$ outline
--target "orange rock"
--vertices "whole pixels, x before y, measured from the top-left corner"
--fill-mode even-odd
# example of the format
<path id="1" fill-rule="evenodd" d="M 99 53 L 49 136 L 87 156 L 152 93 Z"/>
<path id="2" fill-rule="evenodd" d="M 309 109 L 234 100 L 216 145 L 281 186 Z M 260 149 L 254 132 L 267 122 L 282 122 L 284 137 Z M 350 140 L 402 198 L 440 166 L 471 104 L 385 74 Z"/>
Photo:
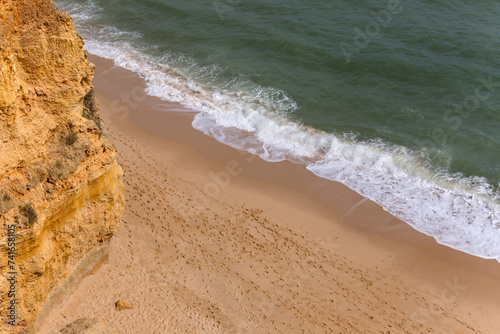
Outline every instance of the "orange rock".
<path id="1" fill-rule="evenodd" d="M 133 309 L 133 306 L 124 301 L 120 300 L 119 300 L 115 302 L 115 308 L 118 312 L 119 311 L 127 309 Z"/>
<path id="2" fill-rule="evenodd" d="M 107 257 L 110 239 L 117 230 L 124 208 L 122 170 L 115 160 L 115 149 L 106 139 L 99 128 L 98 119 L 89 107 L 97 104 L 91 100 L 94 65 L 89 62 L 83 48 L 83 41 L 75 32 L 73 21 L 68 15 L 57 11 L 51 0 L 1 0 L 0 11 L 0 202 L 1 243 L 7 238 L 4 226 L 15 225 L 16 256 L 12 259 L 16 275 L 16 328 L 0 321 L 0 333 L 34 332 L 48 315 L 64 301 L 82 278 Z M 0 293 L 0 305 L 7 305 L 11 300 L 5 288 Z M 0 262 L 7 265 L 8 255 L 6 247 L 0 247 Z M 9 277 L 10 268 L 2 264 L 0 276 Z M 87 100 L 86 115 L 83 107 Z"/>

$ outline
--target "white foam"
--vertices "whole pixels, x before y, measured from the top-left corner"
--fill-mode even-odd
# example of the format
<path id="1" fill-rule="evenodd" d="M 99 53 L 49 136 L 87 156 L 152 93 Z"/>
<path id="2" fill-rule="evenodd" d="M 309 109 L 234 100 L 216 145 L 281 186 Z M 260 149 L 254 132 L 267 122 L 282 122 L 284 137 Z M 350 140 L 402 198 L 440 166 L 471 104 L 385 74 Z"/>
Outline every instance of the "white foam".
<path id="1" fill-rule="evenodd" d="M 499 206 L 494 204 L 478 190 L 464 188 L 464 179 L 444 181 L 445 177 L 433 176 L 426 179 L 419 173 L 415 174 L 394 167 L 391 163 L 391 158 L 380 157 L 383 161 L 379 167 L 374 163 L 362 163 L 344 159 L 334 160 L 326 160 L 306 167 L 317 175 L 331 180 L 340 181 L 364 196 L 373 200 L 397 217 L 405 221 L 419 231 L 433 237 L 440 243 L 479 257 L 500 259 L 500 215 Z M 436 183 L 436 179 L 441 182 L 448 184 L 451 188 L 442 187 Z M 357 169 L 356 173 L 350 172 L 352 168 Z"/>
<path id="2" fill-rule="evenodd" d="M 141 35 L 121 32 L 111 28 L 96 31 L 85 30 L 87 51 L 102 57 L 113 59 L 116 64 L 139 74 L 146 80 L 148 94 L 167 100 L 179 102 L 200 112 L 193 121 L 193 127 L 230 146 L 247 151 L 269 161 L 280 161 L 286 159 L 303 164 L 317 176 L 341 182 L 366 197 L 378 203 L 385 209 L 423 233 L 432 236 L 440 243 L 480 257 L 500 259 L 500 200 L 486 180 L 433 172 L 424 167 L 417 153 L 401 147 L 393 147 L 380 142 L 357 142 L 345 136 L 343 138 L 307 127 L 290 120 L 286 115 L 296 110 L 296 104 L 284 92 L 268 87 L 259 86 L 242 77 L 225 82 L 214 80 L 208 85 L 203 85 L 185 77 L 201 78 L 206 81 L 217 78 L 221 70 L 216 66 L 208 68 L 198 68 L 192 62 L 189 73 L 173 69 L 166 64 L 174 56 L 165 54 L 160 60 L 139 51 L 132 45 Z M 78 26 L 78 20 L 85 20 L 85 14 L 75 17 Z M 191 63 L 190 59 L 183 59 L 183 63 Z"/>
<path id="3" fill-rule="evenodd" d="M 380 143 L 363 143 L 341 140 L 333 135 L 302 128 L 298 124 L 283 126 L 266 124 L 265 128 L 277 128 L 277 133 L 265 138 L 267 131 L 256 131 L 257 136 L 242 138 L 235 129 L 222 126 L 206 114 L 198 114 L 193 122 L 194 127 L 228 145 L 251 152 L 268 161 L 277 161 L 290 157 L 290 152 L 294 152 L 295 161 L 306 164 L 306 168 L 320 177 L 340 182 L 366 197 L 376 202 L 389 212 L 408 223 L 419 231 L 433 237 L 440 243 L 476 256 L 500 260 L 500 206 L 496 196 L 486 180 L 477 177 L 468 179 L 458 175 L 440 175 L 427 170 L 417 162 L 411 153 L 402 148 L 391 148 Z M 308 163 L 311 158 L 319 158 L 316 162 Z M 307 153 L 301 156 L 298 152 Z"/>

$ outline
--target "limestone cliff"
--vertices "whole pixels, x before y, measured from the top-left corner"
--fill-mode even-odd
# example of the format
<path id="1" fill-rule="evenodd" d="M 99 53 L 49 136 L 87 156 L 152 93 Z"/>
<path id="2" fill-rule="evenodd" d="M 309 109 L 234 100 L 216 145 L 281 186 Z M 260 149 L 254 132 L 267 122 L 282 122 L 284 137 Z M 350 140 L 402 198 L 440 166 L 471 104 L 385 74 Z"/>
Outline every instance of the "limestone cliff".
<path id="1" fill-rule="evenodd" d="M 76 32 L 71 18 L 66 14 L 57 12 L 51 0 L 0 0 L 0 320 L 0 333 L 34 332 L 36 328 L 56 307 L 62 303 L 83 277 L 106 257 L 109 241 L 119 225 L 124 208 L 123 197 L 122 170 L 115 160 L 115 149 L 103 135 L 92 90 L 93 65 L 89 63 L 83 49 L 83 42 Z M 15 304 L 15 326 L 8 325 L 9 306 L 13 299 Z"/>

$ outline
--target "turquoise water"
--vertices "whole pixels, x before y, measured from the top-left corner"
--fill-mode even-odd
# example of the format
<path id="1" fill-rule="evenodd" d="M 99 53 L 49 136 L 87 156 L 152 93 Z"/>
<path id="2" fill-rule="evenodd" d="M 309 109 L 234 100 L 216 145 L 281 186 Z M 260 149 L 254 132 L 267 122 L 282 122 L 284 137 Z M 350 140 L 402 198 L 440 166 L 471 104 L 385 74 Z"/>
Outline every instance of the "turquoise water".
<path id="1" fill-rule="evenodd" d="M 500 258 L 500 70 L 498 63 L 500 56 L 500 3 L 493 1 L 467 2 L 463 0 L 441 1 L 287 1 L 283 0 L 265 1 L 219 0 L 212 1 L 126 0 L 56 0 L 58 8 L 71 14 L 89 52 L 112 59 L 119 65 L 137 72 L 147 80 L 149 93 L 167 100 L 178 101 L 200 112 L 193 123 L 194 127 L 229 145 L 250 151 L 269 161 L 288 159 L 300 163 L 320 177 L 340 181 L 379 204 L 420 231 L 435 237 L 438 242 L 486 258 Z M 240 136 L 243 131 L 252 136 Z"/>

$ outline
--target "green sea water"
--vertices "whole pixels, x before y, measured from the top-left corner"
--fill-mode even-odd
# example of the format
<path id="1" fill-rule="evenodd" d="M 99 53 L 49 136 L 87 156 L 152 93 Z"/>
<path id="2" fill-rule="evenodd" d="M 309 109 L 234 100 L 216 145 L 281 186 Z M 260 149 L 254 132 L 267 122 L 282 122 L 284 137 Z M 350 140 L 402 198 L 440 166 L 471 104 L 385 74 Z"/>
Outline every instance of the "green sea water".
<path id="1" fill-rule="evenodd" d="M 148 84 L 148 93 L 169 100 L 179 101 L 202 113 L 193 126 L 229 145 L 242 148 L 252 147 L 253 152 L 268 160 L 290 159 L 301 162 L 318 176 L 340 181 L 379 204 L 417 229 L 434 237 L 441 243 L 483 257 L 496 258 L 500 256 L 500 34 L 500 2 L 487 0 L 474 2 L 462 0 L 440 1 L 354 1 L 217 0 L 213 1 L 127 0 L 55 0 L 58 8 L 71 14 L 89 52 L 115 60 L 117 64 L 142 74 Z M 251 143 L 236 142 L 238 130 L 253 134 L 255 141 Z"/>

